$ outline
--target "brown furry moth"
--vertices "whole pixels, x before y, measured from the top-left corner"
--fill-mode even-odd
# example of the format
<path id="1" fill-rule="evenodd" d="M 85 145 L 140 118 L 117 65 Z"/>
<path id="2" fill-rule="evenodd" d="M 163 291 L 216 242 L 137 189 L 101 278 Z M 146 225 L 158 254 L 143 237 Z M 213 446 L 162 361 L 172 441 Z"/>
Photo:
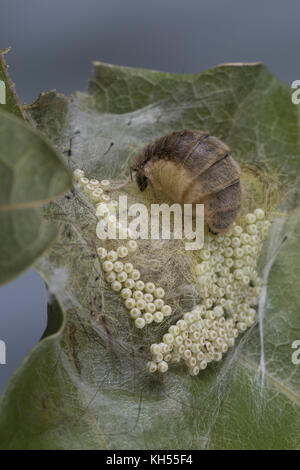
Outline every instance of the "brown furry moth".
<path id="1" fill-rule="evenodd" d="M 145 190 L 149 180 L 153 187 L 163 191 L 171 201 L 183 204 L 204 204 L 205 220 L 211 232 L 216 233 L 225 232 L 235 220 L 240 209 L 242 200 L 242 192 L 239 166 L 229 154 L 229 148 L 220 140 L 204 131 L 183 129 L 164 136 L 149 144 L 133 157 L 131 168 L 131 174 L 135 179 L 141 192 Z"/>

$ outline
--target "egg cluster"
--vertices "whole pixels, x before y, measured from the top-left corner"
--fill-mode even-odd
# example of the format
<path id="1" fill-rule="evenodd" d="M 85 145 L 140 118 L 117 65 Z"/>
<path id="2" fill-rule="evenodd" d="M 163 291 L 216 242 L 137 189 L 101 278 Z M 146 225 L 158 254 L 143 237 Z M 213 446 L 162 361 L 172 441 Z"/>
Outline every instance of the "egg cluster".
<path id="1" fill-rule="evenodd" d="M 196 375 L 212 361 L 220 361 L 229 348 L 233 347 L 238 336 L 255 323 L 256 312 L 254 308 L 262 291 L 261 280 L 256 270 L 257 258 L 263 242 L 267 235 L 270 225 L 262 209 L 258 209 L 246 215 L 241 226 L 234 223 L 225 235 L 206 234 L 203 248 L 198 252 L 199 262 L 194 266 L 200 302 L 192 311 L 185 313 L 175 324 L 171 325 L 160 343 L 155 343 L 149 348 L 153 359 L 146 364 L 149 372 L 167 372 L 169 363 L 185 361 L 191 375 Z M 137 243 L 132 238 L 129 230 L 122 227 L 114 214 L 118 203 L 110 198 L 106 191 L 111 187 L 108 180 L 100 181 L 86 178 L 82 170 L 76 169 L 73 176 L 80 184 L 85 192 L 96 207 L 96 214 L 100 219 L 106 217 L 119 231 L 127 241 L 126 245 L 120 246 L 115 250 L 108 251 L 103 247 L 98 247 L 97 251 L 105 274 L 105 278 L 113 291 L 119 293 L 130 316 L 134 320 L 136 328 L 142 328 L 153 322 L 160 323 L 172 314 L 172 308 L 164 303 L 165 290 L 151 282 L 144 282 L 138 269 L 125 259 L 137 249 Z"/>
<path id="2" fill-rule="evenodd" d="M 191 375 L 197 375 L 199 371 L 205 369 L 208 363 L 214 361 L 220 361 L 229 348 L 233 346 L 237 337 L 255 322 L 256 310 L 252 307 L 257 304 L 258 298 L 262 290 L 261 281 L 255 268 L 258 255 L 271 223 L 265 219 L 265 215 L 263 209 L 257 209 L 245 217 L 244 229 L 235 223 L 225 235 L 206 235 L 203 248 L 199 251 L 200 263 L 196 265 L 195 272 L 199 289 L 200 303 L 190 312 L 185 313 L 183 318 L 169 328 L 161 343 L 151 345 L 152 361 L 148 362 L 147 367 L 150 372 L 158 371 L 163 372 L 168 371 L 168 362 L 178 362 L 182 359 L 187 365 Z"/>
<path id="3" fill-rule="evenodd" d="M 116 227 L 122 235 L 122 238 L 128 238 L 126 245 L 120 246 L 115 250 L 108 251 L 103 247 L 98 247 L 97 252 L 102 264 L 103 271 L 105 272 L 105 280 L 109 283 L 111 288 L 114 292 L 119 293 L 130 316 L 134 321 L 136 327 L 140 329 L 153 322 L 160 323 L 172 314 L 172 308 L 164 302 L 165 292 L 163 288 L 157 286 L 152 282 L 144 282 L 141 278 L 141 274 L 139 270 L 134 268 L 133 264 L 129 262 L 124 262 L 126 258 L 137 249 L 137 242 L 131 238 L 130 230 L 123 228 L 116 218 L 114 213 L 118 203 L 110 198 L 106 191 L 110 188 L 110 184 L 108 180 L 99 181 L 95 179 L 90 180 L 84 176 L 84 172 L 80 169 L 74 170 L 74 178 L 79 182 L 83 189 L 90 199 L 96 206 L 96 215 L 100 218 L 107 217 L 111 225 Z"/>

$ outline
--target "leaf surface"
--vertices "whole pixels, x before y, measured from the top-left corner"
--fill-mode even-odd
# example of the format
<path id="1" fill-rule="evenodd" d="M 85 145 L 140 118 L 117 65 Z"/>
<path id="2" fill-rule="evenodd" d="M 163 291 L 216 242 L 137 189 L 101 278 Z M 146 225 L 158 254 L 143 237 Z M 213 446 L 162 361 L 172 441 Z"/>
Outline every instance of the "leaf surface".
<path id="1" fill-rule="evenodd" d="M 31 114 L 40 129 L 63 151 L 70 150 L 67 160 L 72 168 L 83 168 L 89 176 L 119 178 L 128 174 L 129 158 L 147 143 L 164 134 L 180 128 L 203 128 L 225 141 L 231 148 L 232 155 L 242 163 L 264 165 L 279 176 L 280 185 L 285 189 L 287 201 L 274 223 L 263 253 L 261 270 L 267 290 L 266 303 L 260 307 L 258 323 L 244 335 L 238 344 L 221 363 L 211 365 L 196 377 L 191 378 L 183 367 L 173 367 L 163 376 L 149 376 L 145 371 L 147 356 L 147 338 L 135 330 L 127 318 L 117 297 L 109 311 L 105 310 L 106 288 L 99 288 L 100 267 L 95 260 L 95 248 L 92 237 L 95 222 L 80 194 L 70 193 L 69 198 L 53 203 L 47 214 L 60 222 L 60 237 L 49 254 L 38 262 L 36 267 L 46 280 L 56 299 L 51 308 L 55 318 L 63 318 L 58 330 L 42 340 L 26 359 L 10 382 L 0 404 L 0 448 L 54 449 L 299 449 L 299 367 L 291 362 L 291 343 L 300 337 L 299 305 L 300 249 L 300 212 L 296 187 L 300 162 L 299 121 L 298 109 L 291 102 L 289 89 L 270 74 L 262 64 L 226 64 L 196 75 L 177 75 L 96 63 L 94 76 L 87 93 L 77 93 L 69 100 L 52 92 L 44 94 L 31 106 Z"/>

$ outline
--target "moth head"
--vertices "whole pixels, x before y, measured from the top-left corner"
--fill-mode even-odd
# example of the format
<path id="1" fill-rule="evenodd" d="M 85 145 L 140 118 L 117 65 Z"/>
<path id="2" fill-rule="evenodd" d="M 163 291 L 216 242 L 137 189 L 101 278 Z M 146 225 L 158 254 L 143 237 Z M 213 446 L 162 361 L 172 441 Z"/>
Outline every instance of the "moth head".
<path id="1" fill-rule="evenodd" d="M 147 187 L 148 183 L 148 181 L 143 168 L 131 168 L 130 171 L 132 181 L 134 179 L 136 182 L 140 190 L 140 191 L 144 191 Z"/>
<path id="2" fill-rule="evenodd" d="M 137 184 L 140 190 L 141 191 L 143 191 L 147 188 L 148 182 L 147 178 L 145 174 L 145 166 L 147 162 L 147 159 L 144 152 L 140 152 L 140 153 L 136 155 L 133 159 L 132 164 L 130 168 L 130 171 L 131 179 L 136 181 Z"/>

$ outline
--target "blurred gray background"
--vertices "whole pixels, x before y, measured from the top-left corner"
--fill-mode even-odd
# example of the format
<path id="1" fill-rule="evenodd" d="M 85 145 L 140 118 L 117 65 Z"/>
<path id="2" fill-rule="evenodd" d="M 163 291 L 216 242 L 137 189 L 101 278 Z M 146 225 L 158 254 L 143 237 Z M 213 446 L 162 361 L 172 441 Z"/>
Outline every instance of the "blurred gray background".
<path id="1" fill-rule="evenodd" d="M 12 50 L 6 59 L 10 66 L 10 72 L 20 98 L 28 104 L 36 99 L 40 91 L 56 88 L 60 92 L 69 94 L 77 90 L 84 90 L 92 73 L 92 59 L 111 63 L 183 73 L 199 72 L 219 63 L 247 61 L 263 61 L 276 76 L 288 83 L 300 78 L 299 61 L 298 57 L 300 36 L 299 32 L 300 2 L 295 0 L 45 0 L 0 0 L 0 49 L 12 45 Z M 46 295 L 43 282 L 34 271 L 30 270 L 16 280 L 0 288 L 0 340 L 6 341 L 7 365 L 0 365 L 0 394 L 9 378 L 41 336 L 46 326 Z"/>

